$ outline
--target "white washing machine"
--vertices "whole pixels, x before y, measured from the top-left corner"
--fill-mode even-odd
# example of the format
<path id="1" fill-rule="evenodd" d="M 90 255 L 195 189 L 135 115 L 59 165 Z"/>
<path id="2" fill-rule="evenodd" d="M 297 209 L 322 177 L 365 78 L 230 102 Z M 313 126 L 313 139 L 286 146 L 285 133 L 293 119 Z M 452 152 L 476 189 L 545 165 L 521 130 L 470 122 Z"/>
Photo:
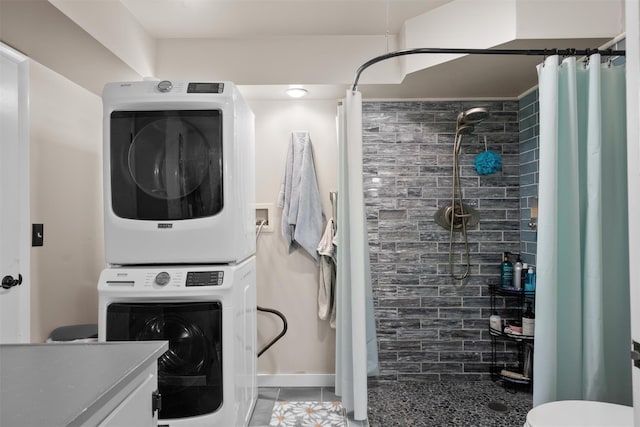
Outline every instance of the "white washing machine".
<path id="1" fill-rule="evenodd" d="M 257 396 L 256 363 L 256 281 L 255 256 L 236 265 L 160 266 L 135 266 L 108 268 L 102 272 L 98 283 L 99 305 L 99 341 L 169 340 L 169 350 L 158 359 L 159 390 L 162 396 L 162 408 L 159 413 L 159 426 L 175 427 L 186 426 L 239 426 L 248 425 Z"/>
<path id="2" fill-rule="evenodd" d="M 237 262 L 255 254 L 255 196 L 254 115 L 232 82 L 142 81 L 107 84 L 103 90 L 105 246 L 106 261 L 111 265 L 156 264 L 212 264 Z"/>

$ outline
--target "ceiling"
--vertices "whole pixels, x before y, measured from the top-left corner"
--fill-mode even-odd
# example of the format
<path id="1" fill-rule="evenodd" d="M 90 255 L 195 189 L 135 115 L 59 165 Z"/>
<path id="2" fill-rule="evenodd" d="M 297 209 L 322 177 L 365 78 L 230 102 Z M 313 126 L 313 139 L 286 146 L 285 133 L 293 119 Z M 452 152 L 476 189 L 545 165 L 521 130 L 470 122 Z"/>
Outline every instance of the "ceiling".
<path id="1" fill-rule="evenodd" d="M 341 98 L 352 83 L 358 67 L 371 58 L 392 51 L 416 47 L 443 48 L 508 48 L 512 49 L 575 48 L 597 48 L 624 32 L 624 0 L 232 0 L 0 0 L 0 39 L 75 82 L 98 94 L 106 82 L 155 76 L 159 78 L 231 80 L 238 84 L 246 98 L 285 99 L 284 90 L 291 84 L 302 84 L 309 89 L 309 98 Z M 377 63 L 362 74 L 358 87 L 365 99 L 395 99 L 418 98 L 439 99 L 516 98 L 537 84 L 536 65 L 544 58 L 525 56 L 462 55 L 413 55 Z"/>
<path id="2" fill-rule="evenodd" d="M 428 13 L 454 0 L 120 0 L 150 35 L 157 39 L 253 39 L 257 38 L 311 36 L 386 36 L 389 51 L 389 36 L 401 34 L 406 21 Z M 375 84 L 360 84 L 359 88 L 365 98 L 439 98 L 516 97 L 537 84 L 536 64 L 544 58 L 519 56 L 504 57 L 484 56 L 466 56 L 458 59 L 444 61 L 436 65 L 408 74 L 401 83 Z M 595 48 L 608 41 L 607 37 L 556 39 L 550 38 L 515 40 L 489 47 L 519 49 L 564 47 Z M 341 96 L 348 85 L 330 82 L 312 87 L 315 97 L 330 97 Z M 280 84 L 270 90 L 261 85 L 253 85 L 243 90 L 248 95 L 273 97 L 274 93 L 282 95 L 284 91 Z M 452 21 L 448 31 L 458 32 L 457 25 L 464 25 L 464 19 Z M 459 3 L 483 1 L 488 4 L 489 0 L 455 0 Z M 455 47 L 451 46 L 419 46 L 424 47 Z M 463 18 L 477 19 L 477 15 Z"/>
<path id="3" fill-rule="evenodd" d="M 429 11 L 452 0 L 120 0 L 153 38 L 237 38 L 287 36 L 362 35 L 374 35 L 397 34 L 406 20 Z"/>

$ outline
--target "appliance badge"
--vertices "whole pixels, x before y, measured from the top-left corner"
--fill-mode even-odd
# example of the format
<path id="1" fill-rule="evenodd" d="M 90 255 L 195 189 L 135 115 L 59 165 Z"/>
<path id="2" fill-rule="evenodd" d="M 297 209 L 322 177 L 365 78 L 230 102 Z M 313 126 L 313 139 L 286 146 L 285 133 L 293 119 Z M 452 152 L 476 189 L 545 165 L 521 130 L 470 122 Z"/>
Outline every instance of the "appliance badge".
<path id="1" fill-rule="evenodd" d="M 171 229 L 173 225 L 172 223 L 158 223 L 157 228 L 160 229 Z"/>

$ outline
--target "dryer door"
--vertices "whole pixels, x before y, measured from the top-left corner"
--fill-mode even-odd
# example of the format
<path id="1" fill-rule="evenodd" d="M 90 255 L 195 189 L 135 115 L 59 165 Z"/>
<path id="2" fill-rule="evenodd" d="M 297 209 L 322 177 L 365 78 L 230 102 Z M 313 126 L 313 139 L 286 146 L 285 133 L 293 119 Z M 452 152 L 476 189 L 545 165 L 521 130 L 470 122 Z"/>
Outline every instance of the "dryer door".
<path id="1" fill-rule="evenodd" d="M 112 303 L 107 308 L 106 341 L 132 341 L 169 340 L 169 350 L 158 359 L 158 378 L 159 390 L 162 396 L 162 407 L 159 413 L 161 419 L 181 418 L 213 413 L 222 405 L 223 397 L 222 366 L 222 310 L 220 302 L 192 302 L 188 303 Z"/>
<path id="2" fill-rule="evenodd" d="M 111 182 L 111 199 L 113 212 L 121 218 L 158 221 L 190 219 L 211 216 L 221 211 L 223 202 L 222 114 L 221 110 L 171 110 L 167 111 L 115 111 L 111 113 L 109 146 Z"/>

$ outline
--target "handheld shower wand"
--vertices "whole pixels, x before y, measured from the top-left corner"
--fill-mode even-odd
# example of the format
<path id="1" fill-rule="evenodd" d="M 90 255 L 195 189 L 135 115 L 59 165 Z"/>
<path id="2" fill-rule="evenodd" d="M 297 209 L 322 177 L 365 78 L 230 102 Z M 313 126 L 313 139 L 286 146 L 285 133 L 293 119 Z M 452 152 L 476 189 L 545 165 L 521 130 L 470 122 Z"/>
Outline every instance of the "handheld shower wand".
<path id="1" fill-rule="evenodd" d="M 436 214 L 436 221 L 442 226 L 450 231 L 449 248 L 449 273 L 451 277 L 457 280 L 463 280 L 469 276 L 470 272 L 470 257 L 467 233 L 467 226 L 476 224 L 478 220 L 478 214 L 476 210 L 468 206 L 463 203 L 462 192 L 460 181 L 460 175 L 459 156 L 463 135 L 467 135 L 472 133 L 474 129 L 474 125 L 486 119 L 489 115 L 488 110 L 484 108 L 478 107 L 460 113 L 457 118 L 457 125 L 454 139 L 453 156 L 453 174 L 451 203 L 438 211 Z M 456 274 L 454 271 L 454 232 L 461 232 L 464 249 L 463 256 L 465 257 L 464 270 L 462 274 Z"/>

